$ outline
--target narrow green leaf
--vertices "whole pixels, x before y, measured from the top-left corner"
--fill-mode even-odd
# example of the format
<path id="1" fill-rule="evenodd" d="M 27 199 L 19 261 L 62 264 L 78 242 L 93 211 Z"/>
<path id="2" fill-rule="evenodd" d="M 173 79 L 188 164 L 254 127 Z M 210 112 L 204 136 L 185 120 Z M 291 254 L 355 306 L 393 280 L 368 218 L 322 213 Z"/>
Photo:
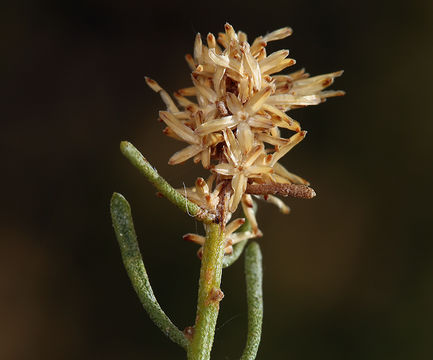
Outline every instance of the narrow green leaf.
<path id="1" fill-rule="evenodd" d="M 247 292 L 248 316 L 248 327 L 247 342 L 242 355 L 241 360 L 254 360 L 256 357 L 261 337 L 263 314 L 262 270 L 262 255 L 258 243 L 252 242 L 247 246 L 245 253 L 245 268 Z"/>
<path id="2" fill-rule="evenodd" d="M 163 178 L 159 175 L 157 171 L 133 145 L 125 140 L 120 143 L 120 148 L 122 153 L 158 190 L 165 197 L 183 211 L 194 217 L 198 220 L 207 223 L 211 222 L 214 218 L 214 216 L 196 204 L 187 199 L 175 189 Z"/>
<path id="3" fill-rule="evenodd" d="M 188 341 L 183 334 L 171 321 L 161 308 L 155 297 L 145 268 L 142 259 L 136 236 L 129 204 L 125 198 L 120 193 L 114 193 L 111 199 L 111 213 L 113 225 L 120 248 L 124 265 L 134 288 L 144 308 L 152 320 L 161 330 L 168 337 L 186 350 L 188 347 Z"/>

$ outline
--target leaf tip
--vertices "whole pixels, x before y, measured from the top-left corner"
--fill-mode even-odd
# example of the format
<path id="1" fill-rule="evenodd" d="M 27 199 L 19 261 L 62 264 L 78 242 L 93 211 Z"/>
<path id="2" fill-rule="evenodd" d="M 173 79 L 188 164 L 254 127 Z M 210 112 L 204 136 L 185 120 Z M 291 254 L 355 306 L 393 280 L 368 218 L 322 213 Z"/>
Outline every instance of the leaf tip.
<path id="1" fill-rule="evenodd" d="M 122 153 L 126 150 L 127 146 L 128 148 L 130 144 L 128 141 L 121 141 L 120 144 L 120 149 Z"/>
<path id="2" fill-rule="evenodd" d="M 121 207 L 129 207 L 129 204 L 126 199 L 122 194 L 115 192 L 112 195 L 110 203 L 110 207 L 112 211 Z"/>

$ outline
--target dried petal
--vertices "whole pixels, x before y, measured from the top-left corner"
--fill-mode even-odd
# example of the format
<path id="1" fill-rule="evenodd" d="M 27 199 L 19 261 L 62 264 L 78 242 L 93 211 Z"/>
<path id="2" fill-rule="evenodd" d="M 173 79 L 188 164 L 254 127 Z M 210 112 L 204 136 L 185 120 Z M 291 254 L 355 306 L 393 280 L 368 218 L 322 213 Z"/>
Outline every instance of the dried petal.
<path id="1" fill-rule="evenodd" d="M 247 103 L 245 107 L 245 111 L 249 113 L 250 115 L 254 115 L 268 99 L 270 96 L 272 92 L 272 87 L 269 86 L 256 93 Z"/>
<path id="2" fill-rule="evenodd" d="M 225 230 L 224 232 L 226 236 L 228 236 L 234 232 L 239 229 L 239 227 L 243 225 L 245 223 L 245 219 L 243 218 L 238 218 L 227 225 Z"/>
<path id="3" fill-rule="evenodd" d="M 229 176 L 233 176 L 235 172 L 233 166 L 227 163 L 222 163 L 215 165 L 211 170 L 219 174 Z"/>
<path id="4" fill-rule="evenodd" d="M 318 105 L 321 101 L 320 96 L 316 95 L 299 96 L 299 97 L 292 95 L 284 95 L 281 94 L 277 95 L 271 95 L 267 101 L 267 104 L 274 105 L 286 105 L 290 106 L 295 105 L 306 105 L 304 106 L 313 105 Z"/>
<path id="5" fill-rule="evenodd" d="M 274 172 L 279 175 L 290 180 L 292 182 L 296 184 L 310 185 L 310 183 L 306 180 L 288 171 L 284 166 L 277 162 L 273 166 Z"/>
<path id="6" fill-rule="evenodd" d="M 215 132 L 228 128 L 235 126 L 237 123 L 237 119 L 233 118 L 234 117 L 230 115 L 222 118 L 209 121 L 208 121 L 204 123 L 195 130 L 196 134 L 203 135 L 209 134 Z"/>
<path id="7" fill-rule="evenodd" d="M 194 51 L 194 58 L 197 63 L 200 64 L 202 63 L 203 48 L 202 41 L 200 33 L 197 33 L 196 38 L 195 36 Z"/>
<path id="8" fill-rule="evenodd" d="M 284 39 L 285 38 L 289 36 L 293 33 L 293 30 L 289 27 L 286 27 L 279 29 L 269 33 L 263 37 L 263 40 L 267 42 Z"/>
<path id="9" fill-rule="evenodd" d="M 177 152 L 170 158 L 168 163 L 171 165 L 174 165 L 182 163 L 198 154 L 200 151 L 201 153 L 202 147 L 199 145 L 191 145 Z"/>
<path id="10" fill-rule="evenodd" d="M 287 144 L 283 146 L 277 151 L 273 154 L 273 159 L 271 164 L 273 165 L 288 152 L 296 145 L 305 138 L 305 137 L 307 133 L 306 131 L 300 131 L 288 139 L 289 140 Z"/>
<path id="11" fill-rule="evenodd" d="M 198 136 L 194 134 L 194 133 L 190 128 L 186 126 L 178 120 L 175 116 L 168 112 L 164 111 L 159 112 L 160 117 L 166 124 L 168 126 L 180 137 L 185 141 L 194 144 L 199 144 L 200 140 Z"/>
<path id="12" fill-rule="evenodd" d="M 186 234 L 183 237 L 184 240 L 187 241 L 193 242 L 200 245 L 204 245 L 205 239 L 204 237 L 196 234 L 190 233 Z"/>
<path id="13" fill-rule="evenodd" d="M 166 105 L 167 106 L 167 110 L 173 113 L 175 113 L 180 112 L 171 98 L 166 91 L 162 89 L 158 83 L 154 80 L 147 77 L 145 77 L 145 80 L 147 84 L 151 89 L 160 94 L 161 97 L 163 101 Z"/>
<path id="14" fill-rule="evenodd" d="M 232 185 L 233 193 L 229 209 L 232 213 L 236 210 L 241 199 L 241 198 L 245 192 L 247 184 L 247 179 L 244 174 L 240 173 L 239 174 L 235 174 L 232 179 Z"/>
<path id="15" fill-rule="evenodd" d="M 261 231 L 258 228 L 257 220 L 256 219 L 255 212 L 252 206 L 249 206 L 249 203 L 252 203 L 252 200 L 251 195 L 247 194 L 243 194 L 242 205 L 242 209 L 250 224 L 253 234 L 257 234 Z"/>
<path id="16" fill-rule="evenodd" d="M 252 149 L 254 141 L 254 136 L 249 125 L 245 122 L 240 122 L 237 127 L 236 135 L 243 154 L 246 154 Z"/>

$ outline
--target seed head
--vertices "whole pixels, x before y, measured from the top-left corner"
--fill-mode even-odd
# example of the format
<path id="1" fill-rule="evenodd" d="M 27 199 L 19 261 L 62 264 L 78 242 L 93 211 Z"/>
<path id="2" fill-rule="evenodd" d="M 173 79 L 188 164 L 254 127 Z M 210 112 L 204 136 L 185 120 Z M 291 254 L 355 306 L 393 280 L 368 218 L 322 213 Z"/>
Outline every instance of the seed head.
<path id="1" fill-rule="evenodd" d="M 268 55 L 265 48 L 269 42 L 286 38 L 292 34 L 292 30 L 286 27 L 257 38 L 249 45 L 246 33 L 235 31 L 231 25 L 225 24 L 225 33 L 219 33 L 217 38 L 212 34 L 207 35 L 205 45 L 200 34 L 196 36 L 192 55 L 187 54 L 185 58 L 191 70 L 192 86 L 178 90 L 174 96 L 181 110 L 156 81 L 146 77 L 147 84 L 160 95 L 167 109 L 159 112 L 159 118 L 168 126 L 163 130 L 166 135 L 186 143 L 186 147 L 175 153 L 169 160 L 169 164 L 174 165 L 182 163 L 190 159 L 210 170 L 211 174 L 207 181 L 199 177 L 194 187 L 180 190 L 192 201 L 216 215 L 225 226 L 241 202 L 245 214 L 253 230 L 242 234 L 252 237 L 261 235 L 252 207 L 251 194 L 277 205 L 284 214 L 290 210 L 276 195 L 310 198 L 316 195 L 308 182 L 284 168 L 278 161 L 306 136 L 299 123 L 285 113 L 292 109 L 320 104 L 330 97 L 344 95 L 344 91 L 324 90 L 332 84 L 335 78 L 342 75 L 342 71 L 311 77 L 303 69 L 287 74 L 275 74 L 295 64 L 295 59 L 288 58 L 289 50 L 279 50 Z M 227 252 L 241 237 L 231 230 L 240 224 L 239 219 L 226 227 Z M 288 138 L 282 137 L 279 129 L 285 129 L 294 133 Z M 203 239 L 188 234 L 187 239 L 201 244 Z"/>

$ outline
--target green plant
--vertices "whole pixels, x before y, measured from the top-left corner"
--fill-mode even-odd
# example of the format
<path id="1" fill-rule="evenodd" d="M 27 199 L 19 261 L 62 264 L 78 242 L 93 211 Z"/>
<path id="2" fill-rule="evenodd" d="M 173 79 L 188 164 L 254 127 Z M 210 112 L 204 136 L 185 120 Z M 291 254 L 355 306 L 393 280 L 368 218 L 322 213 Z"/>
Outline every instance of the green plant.
<path id="1" fill-rule="evenodd" d="M 285 169 L 278 161 L 306 136 L 306 131 L 302 131 L 300 124 L 284 113 L 293 108 L 319 104 L 329 97 L 343 95 L 343 91 L 324 91 L 342 71 L 309 78 L 304 69 L 287 75 L 272 75 L 295 63 L 294 59 L 287 59 L 288 50 L 281 50 L 267 56 L 265 48 L 268 42 L 285 38 L 291 34 L 291 28 L 283 28 L 256 39 L 250 47 L 245 33 L 237 32 L 227 23 L 224 32 L 219 34 L 218 43 L 212 34 L 207 35 L 207 46 L 203 45 L 200 33 L 196 37 L 193 56 L 187 54 L 186 59 L 191 68 L 193 87 L 181 89 L 173 95 L 183 109 L 179 110 L 169 95 L 154 80 L 146 78 L 147 84 L 160 95 L 167 107 L 167 111 L 160 111 L 160 118 L 167 126 L 163 133 L 189 144 L 170 158 L 169 163 L 175 165 L 191 158 L 212 172 L 208 179 L 198 178 L 194 187 L 177 191 L 166 182 L 131 143 L 121 142 L 121 152 L 158 190 L 162 195 L 186 213 L 203 223 L 206 235 L 186 234 L 183 238 L 200 245 L 198 253 L 201 263 L 196 322 L 182 332 L 173 324 L 160 307 L 153 293 L 138 247 L 129 204 L 121 194 L 114 193 L 111 202 L 112 220 L 126 270 L 143 306 L 156 325 L 173 341 L 185 349 L 189 360 L 205 360 L 210 358 L 220 303 L 224 295 L 220 288 L 223 269 L 236 261 L 245 248 L 245 265 L 248 311 L 248 331 L 247 342 L 241 359 L 255 359 L 260 341 L 263 312 L 261 254 L 258 242 L 247 244 L 248 240 L 262 235 L 256 220 L 256 207 L 253 197 L 276 204 L 284 214 L 290 210 L 276 195 L 311 199 L 316 194 L 307 181 Z M 230 221 L 240 203 L 245 217 Z M 281 137 L 280 128 L 295 132 L 289 139 Z M 186 97 L 196 96 L 196 103 Z"/>

